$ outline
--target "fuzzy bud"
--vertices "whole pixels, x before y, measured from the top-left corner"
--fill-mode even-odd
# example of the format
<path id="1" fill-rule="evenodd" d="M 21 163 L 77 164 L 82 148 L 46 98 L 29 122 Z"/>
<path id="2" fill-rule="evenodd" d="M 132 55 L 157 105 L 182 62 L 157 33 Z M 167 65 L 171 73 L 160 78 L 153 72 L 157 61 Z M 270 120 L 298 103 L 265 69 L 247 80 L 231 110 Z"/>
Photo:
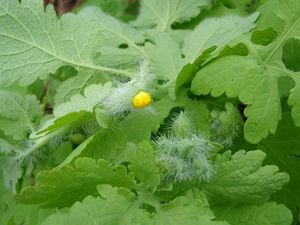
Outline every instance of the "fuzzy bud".
<path id="1" fill-rule="evenodd" d="M 193 120 L 191 116 L 186 111 L 182 111 L 172 120 L 171 129 L 172 131 L 176 136 L 183 137 L 189 136 L 194 130 Z"/>
<path id="2" fill-rule="evenodd" d="M 215 110 L 211 112 L 211 138 L 212 140 L 221 144 L 225 147 L 229 147 L 233 144 L 233 140 L 240 134 L 243 122 L 241 116 L 239 112 L 231 103 L 227 102 L 225 105 L 225 111 L 221 111 Z"/>
<path id="3" fill-rule="evenodd" d="M 211 164 L 210 160 L 211 156 L 211 152 L 215 151 L 215 145 L 207 140 L 200 134 L 193 134 L 186 137 L 179 137 L 174 135 L 166 136 L 160 136 L 155 142 L 157 149 L 157 155 L 156 160 L 162 168 L 163 174 L 163 179 L 167 182 L 181 181 L 204 182 L 211 180 L 213 173 Z"/>

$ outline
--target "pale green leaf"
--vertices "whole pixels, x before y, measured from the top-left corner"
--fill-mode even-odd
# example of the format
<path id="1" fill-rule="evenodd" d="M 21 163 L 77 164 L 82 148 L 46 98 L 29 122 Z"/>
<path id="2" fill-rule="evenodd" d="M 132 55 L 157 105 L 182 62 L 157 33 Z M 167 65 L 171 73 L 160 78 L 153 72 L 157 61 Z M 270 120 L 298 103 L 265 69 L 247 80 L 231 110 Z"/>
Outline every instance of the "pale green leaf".
<path id="1" fill-rule="evenodd" d="M 104 128 L 108 128 L 112 120 L 109 116 L 107 112 L 105 110 L 98 108 L 95 109 L 95 114 L 96 114 L 95 116 L 97 121 L 100 126 Z"/>
<path id="2" fill-rule="evenodd" d="M 77 112 L 71 112 L 64 115 L 60 117 L 51 119 L 46 121 L 40 128 L 39 130 L 34 133 L 30 134 L 30 138 L 35 139 L 44 137 L 49 134 L 51 134 L 52 135 L 45 138 L 50 138 L 55 136 L 70 132 L 71 130 L 75 130 L 78 129 L 83 126 L 83 124 L 90 120 L 94 117 L 94 114 L 90 112 L 86 111 L 79 111 Z"/>
<path id="3" fill-rule="evenodd" d="M 210 18 L 206 19 L 202 22 L 185 38 L 182 51 L 186 58 L 188 62 L 192 63 L 206 50 L 212 47 L 216 47 L 214 54 L 218 53 L 228 44 L 236 38 L 241 36 L 241 35 L 250 31 L 255 27 L 255 22 L 258 16 L 258 13 L 255 13 L 247 17 L 242 17 L 233 15 L 219 18 Z"/>
<path id="4" fill-rule="evenodd" d="M 202 192 L 196 191 L 190 191 L 184 196 L 178 197 L 174 200 L 168 203 L 161 206 L 160 209 L 155 218 L 155 225 L 164 225 L 166 224 L 183 225 L 189 224 L 194 225 L 230 225 L 226 222 L 217 221 L 211 209 L 210 208 L 205 196 Z"/>
<path id="5" fill-rule="evenodd" d="M 24 171 L 23 170 L 21 167 L 21 162 L 17 160 L 12 156 L 0 157 L 0 166 L 1 178 L 0 183 L 3 183 L 6 189 L 13 193 L 17 192 L 15 186 L 18 180 L 22 175 Z"/>
<path id="6" fill-rule="evenodd" d="M 203 191 L 211 201 L 222 204 L 226 203 L 239 204 L 254 204 L 263 202 L 269 199 L 272 194 L 281 189 L 283 185 L 289 181 L 289 175 L 283 172 L 278 172 L 278 167 L 273 165 L 262 166 L 263 160 L 267 157 L 265 153 L 259 150 L 246 152 L 242 150 L 232 155 L 230 151 L 227 151 L 221 155 L 218 155 L 213 164 L 213 167 L 215 174 L 211 182 L 203 185 Z"/>
<path id="7" fill-rule="evenodd" d="M 5 90 L 0 90 L 0 129 L 7 135 L 12 135 L 14 139 L 19 140 L 25 137 L 28 133 L 36 131 L 36 121 L 41 118 L 42 112 L 42 108 L 35 96 L 31 95 L 22 95 L 21 93 Z"/>
<path id="8" fill-rule="evenodd" d="M 147 53 L 149 57 L 153 64 L 153 69 L 157 79 L 173 81 L 174 82 L 180 70 L 184 64 L 184 61 L 182 57 L 180 47 L 178 43 L 173 40 L 170 36 L 164 33 L 154 32 L 149 34 L 150 38 L 155 43 L 146 42 L 145 47 Z"/>
<path id="9" fill-rule="evenodd" d="M 267 225 L 265 224 L 272 225 L 291 225 L 292 221 L 292 215 L 289 209 L 283 205 L 279 205 L 273 202 L 267 202 L 260 205 L 254 205 L 236 206 L 230 205 L 232 206 L 217 206 L 213 208 L 214 213 L 215 213 L 218 220 L 225 220 L 232 225 Z"/>
<path id="10" fill-rule="evenodd" d="M 94 62 L 98 64 L 101 64 L 106 65 L 111 67 L 122 68 L 130 68 L 131 71 L 133 71 L 133 75 L 136 69 L 136 65 L 141 61 L 141 59 L 147 58 L 147 56 L 145 53 L 141 54 L 137 50 L 132 48 L 128 48 L 128 45 L 125 43 L 121 43 L 118 48 L 112 47 L 108 47 L 104 46 L 99 49 L 100 53 L 96 55 L 95 54 Z M 143 51 L 142 48 L 138 47 L 139 48 Z"/>
<path id="11" fill-rule="evenodd" d="M 82 111 L 93 112 L 96 105 L 101 105 L 101 104 L 111 93 L 112 88 L 112 84 L 108 82 L 109 83 L 103 84 L 105 85 L 100 84 L 96 85 L 97 84 L 93 84 L 85 88 L 83 95 L 77 94 L 72 96 L 72 97 L 69 102 L 65 102 L 55 107 L 53 112 L 55 117 L 61 117 L 71 112 L 77 112 Z"/>
<path id="12" fill-rule="evenodd" d="M 137 45 L 143 43 L 144 39 L 140 32 L 131 27 L 127 24 L 123 23 L 115 18 L 105 14 L 99 9 L 95 7 L 89 7 L 82 10 L 79 14 L 79 16 L 84 17 L 89 23 L 93 23 L 99 29 L 99 33 L 97 37 L 97 42 L 99 46 L 94 49 L 93 58 L 93 62 L 99 65 L 108 66 L 118 68 L 130 68 L 134 71 L 138 62 L 143 58 L 147 58 L 142 46 Z M 109 80 L 109 77 L 104 74 L 99 75 L 96 71 L 92 70 L 87 72 L 85 71 L 79 73 L 78 76 L 72 78 L 63 83 L 59 88 L 55 97 L 56 103 L 60 103 L 71 98 L 71 96 L 77 93 L 82 94 L 84 88 L 93 83 L 102 83 Z"/>
<path id="13" fill-rule="evenodd" d="M 44 221 L 43 225 L 62 224 L 67 225 L 71 224 L 73 225 L 85 223 L 88 221 L 94 225 L 100 225 L 104 224 L 109 225 L 117 225 L 115 224 L 126 225 L 138 224 L 145 225 L 163 225 L 167 224 L 182 225 L 188 224 L 195 225 L 229 225 L 225 222 L 214 221 L 214 216 L 203 194 L 199 192 L 194 193 L 190 192 L 185 196 L 179 197 L 173 201 L 167 204 L 161 205 L 155 213 L 151 214 L 142 208 L 145 199 L 141 199 L 137 197 L 131 192 L 123 188 L 118 189 L 107 185 L 99 185 L 98 187 L 99 197 L 88 197 L 81 202 L 75 204 L 65 213 L 57 213 L 49 217 Z"/>
<path id="14" fill-rule="evenodd" d="M 103 85 L 101 84 L 93 84 L 85 88 L 83 95 L 77 94 L 73 95 L 70 101 L 62 103 L 56 106 L 53 113 L 54 117 L 46 122 L 35 134 L 30 136 L 33 138 L 41 137 L 58 130 L 61 130 L 61 132 L 67 132 L 73 129 L 78 129 L 85 123 L 93 119 L 94 115 L 94 109 L 97 105 L 101 106 L 111 93 L 112 87 L 112 83 L 108 82 Z"/>
<path id="15" fill-rule="evenodd" d="M 160 179 L 158 166 L 154 161 L 155 156 L 154 153 L 153 149 L 149 143 L 145 142 L 140 142 L 137 146 L 133 148 L 129 154 L 129 160 L 128 160 L 130 164 L 129 167 L 130 171 L 133 172 L 140 182 L 139 186 L 147 191 L 154 191 L 160 182 Z"/>
<path id="16" fill-rule="evenodd" d="M 61 85 L 57 88 L 56 93 L 54 97 L 54 100 L 55 104 L 59 104 L 70 100 L 73 95 L 78 94 L 83 94 L 86 87 L 92 84 L 104 83 L 111 80 L 108 76 L 97 76 L 97 74 L 92 71 L 87 72 L 89 73 L 82 72 L 84 73 L 80 73 L 76 76 L 70 78 L 61 83 Z"/>
<path id="17" fill-rule="evenodd" d="M 14 208 L 15 206 L 12 194 L 7 189 L 4 185 L 2 181 L 3 179 L 2 174 L 0 174 L 0 197 L 1 195 L 0 202 L 0 224 L 2 224 L 6 225 L 11 218 L 14 212 Z"/>
<path id="18" fill-rule="evenodd" d="M 14 210 L 13 216 L 13 220 L 15 224 L 30 225 L 39 225 L 49 216 L 57 211 L 56 209 L 42 209 L 36 206 L 21 204 L 17 204 Z"/>
<path id="19" fill-rule="evenodd" d="M 167 31 L 165 30 L 171 29 L 171 25 L 175 22 L 181 23 L 187 21 L 196 16 L 200 13 L 202 8 L 209 7 L 211 0 L 150 0 L 152 1 L 145 0 L 141 0 L 141 6 L 140 13 L 137 19 L 133 24 L 137 26 L 144 27 L 150 27 L 155 26 L 158 30 L 163 31 Z"/>
<path id="20" fill-rule="evenodd" d="M 6 140 L 2 138 L 0 138 L 0 154 L 4 154 L 6 155 L 11 153 L 15 151 L 16 150 L 15 146 L 14 146 Z"/>
<path id="21" fill-rule="evenodd" d="M 134 194 L 126 189 L 117 189 L 112 187 L 108 185 L 102 185 L 97 188 L 100 196 L 96 197 L 92 197 L 90 196 L 84 199 L 83 202 L 78 202 L 73 205 L 68 212 L 64 213 L 58 213 L 54 214 L 46 219 L 42 224 L 43 225 L 61 224 L 65 225 L 90 224 L 99 225 L 103 224 L 110 225 L 114 225 L 118 224 L 127 225 L 137 224 L 139 223 L 144 225 L 149 224 L 150 219 L 149 213 L 143 210 L 138 208 L 139 204 L 136 202 Z"/>
<path id="22" fill-rule="evenodd" d="M 115 66 L 119 68 L 121 64 L 128 65 L 126 64 L 133 65 L 138 60 L 142 57 L 147 57 L 142 47 L 138 46 L 144 42 L 144 38 L 141 32 L 139 32 L 132 27 L 127 24 L 120 21 L 115 18 L 104 13 L 98 8 L 94 7 L 88 7 L 80 11 L 79 15 L 83 17 L 89 21 L 93 21 L 98 28 L 100 32 L 97 41 L 101 43 L 101 45 L 99 49 L 96 50 L 101 54 L 95 57 L 95 62 L 102 65 Z M 122 49 L 122 45 L 123 45 L 125 49 Z"/>
<path id="23" fill-rule="evenodd" d="M 215 46 L 212 47 L 204 51 L 195 61 L 191 63 L 187 63 L 187 64 L 183 66 L 179 73 L 177 77 L 175 87 L 173 91 L 172 89 L 172 93 L 174 96 L 185 83 L 191 82 L 196 73 L 198 72 L 202 65 L 205 61 L 216 48 Z"/>
<path id="24" fill-rule="evenodd" d="M 109 67 L 98 65 L 93 62 L 93 57 L 102 44 L 98 39 L 101 34 L 101 29 L 95 21 L 89 20 L 83 16 L 79 16 L 72 14 L 63 15 L 58 21 L 55 11 L 48 6 L 46 14 L 42 1 L 37 2 L 34 0 L 25 0 L 21 3 L 17 0 L 0 0 L 0 25 L 1 29 L 0 36 L 0 59 L 1 63 L 0 76 L 0 84 L 10 84 L 18 79 L 23 84 L 29 84 L 33 82 L 38 78 L 45 78 L 50 72 L 54 73 L 56 69 L 64 65 L 69 65 L 73 66 L 77 69 L 87 71 L 91 70 L 98 73 L 105 72 L 128 76 L 133 74 L 125 70 L 116 69 Z M 116 32 L 116 36 L 120 35 Z"/>

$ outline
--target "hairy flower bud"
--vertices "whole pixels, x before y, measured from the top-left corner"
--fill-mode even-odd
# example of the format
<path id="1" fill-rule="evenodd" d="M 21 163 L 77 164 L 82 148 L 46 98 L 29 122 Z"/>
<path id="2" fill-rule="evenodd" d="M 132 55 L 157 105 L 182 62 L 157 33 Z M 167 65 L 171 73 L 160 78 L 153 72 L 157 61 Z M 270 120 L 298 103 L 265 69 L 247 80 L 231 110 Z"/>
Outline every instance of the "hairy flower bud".
<path id="1" fill-rule="evenodd" d="M 184 111 L 181 111 L 178 115 L 173 118 L 171 125 L 171 129 L 173 133 L 177 136 L 181 137 L 185 137 L 191 134 L 194 130 L 194 126 L 192 117 L 190 116 L 188 112 Z"/>
<path id="2" fill-rule="evenodd" d="M 243 122 L 241 116 L 239 112 L 231 103 L 227 102 L 225 105 L 225 111 L 221 111 L 215 110 L 211 112 L 211 138 L 212 140 L 221 144 L 225 147 L 230 147 L 232 144 L 234 139 L 238 136 L 241 131 L 242 124 Z"/>
<path id="3" fill-rule="evenodd" d="M 218 146 L 206 139 L 203 135 L 199 134 L 193 134 L 189 136 L 185 137 L 180 137 L 173 135 L 167 136 L 160 136 L 155 142 L 157 149 L 157 155 L 156 160 L 162 168 L 163 172 L 163 179 L 167 182 L 181 181 L 204 182 L 211 180 L 213 173 L 211 164 L 210 159 L 212 156 L 212 154 Z"/>

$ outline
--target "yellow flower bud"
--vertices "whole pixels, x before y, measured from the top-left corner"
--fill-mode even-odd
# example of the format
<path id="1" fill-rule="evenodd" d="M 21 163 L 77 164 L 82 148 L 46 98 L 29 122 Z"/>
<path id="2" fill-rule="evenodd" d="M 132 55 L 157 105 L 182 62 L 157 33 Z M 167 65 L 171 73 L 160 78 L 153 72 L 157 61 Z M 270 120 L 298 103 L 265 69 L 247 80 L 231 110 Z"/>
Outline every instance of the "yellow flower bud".
<path id="1" fill-rule="evenodd" d="M 139 91 L 132 99 L 132 105 L 136 108 L 143 108 L 150 104 L 152 102 L 152 98 L 150 94 L 150 93 L 143 91 Z"/>

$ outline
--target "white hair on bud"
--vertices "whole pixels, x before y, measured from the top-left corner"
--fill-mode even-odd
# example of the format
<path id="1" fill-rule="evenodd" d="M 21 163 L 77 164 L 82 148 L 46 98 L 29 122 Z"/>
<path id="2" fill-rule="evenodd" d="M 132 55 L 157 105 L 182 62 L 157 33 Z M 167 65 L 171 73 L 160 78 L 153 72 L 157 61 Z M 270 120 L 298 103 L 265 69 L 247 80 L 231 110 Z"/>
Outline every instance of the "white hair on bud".
<path id="1" fill-rule="evenodd" d="M 113 89 L 109 97 L 104 101 L 103 106 L 107 109 L 109 113 L 113 115 L 122 113 L 129 110 L 133 110 L 132 103 L 132 99 L 138 92 L 138 91 L 142 90 L 150 92 L 152 88 L 154 79 L 154 75 L 150 69 L 150 63 L 148 59 L 143 59 L 140 63 L 137 71 L 136 76 L 126 83 L 118 82 L 117 87 L 113 88 Z"/>
<path id="2" fill-rule="evenodd" d="M 211 115 L 210 123 L 211 129 L 211 138 L 212 140 L 221 144 L 226 148 L 230 147 L 233 143 L 233 141 L 241 132 L 241 130 L 243 122 L 241 116 L 239 112 L 231 103 L 227 102 L 225 105 L 225 109 L 224 111 L 218 110 L 212 110 Z"/>
<path id="3" fill-rule="evenodd" d="M 175 134 L 176 135 L 182 137 L 188 136 L 192 134 L 196 131 L 195 126 L 195 122 L 191 114 L 187 111 L 180 111 L 180 112 L 175 114 L 171 119 L 171 120 L 168 125 L 169 126 L 169 130 Z"/>
<path id="4" fill-rule="evenodd" d="M 136 77 L 134 83 L 134 84 L 137 88 L 142 89 L 146 91 L 151 91 L 152 86 L 155 79 L 155 77 L 150 68 L 150 61 L 147 59 L 142 59 L 140 62 Z"/>
<path id="5" fill-rule="evenodd" d="M 157 150 L 157 154 L 156 161 L 162 166 L 163 170 L 163 178 L 166 182 L 175 181 L 192 181 L 197 183 L 206 182 L 212 179 L 213 175 L 213 171 L 212 166 L 210 160 L 211 156 L 211 152 L 214 148 L 213 144 L 208 140 L 201 134 L 193 134 L 189 136 L 185 137 L 179 137 L 170 133 L 168 136 L 163 135 L 157 138 L 154 142 L 156 146 Z"/>

